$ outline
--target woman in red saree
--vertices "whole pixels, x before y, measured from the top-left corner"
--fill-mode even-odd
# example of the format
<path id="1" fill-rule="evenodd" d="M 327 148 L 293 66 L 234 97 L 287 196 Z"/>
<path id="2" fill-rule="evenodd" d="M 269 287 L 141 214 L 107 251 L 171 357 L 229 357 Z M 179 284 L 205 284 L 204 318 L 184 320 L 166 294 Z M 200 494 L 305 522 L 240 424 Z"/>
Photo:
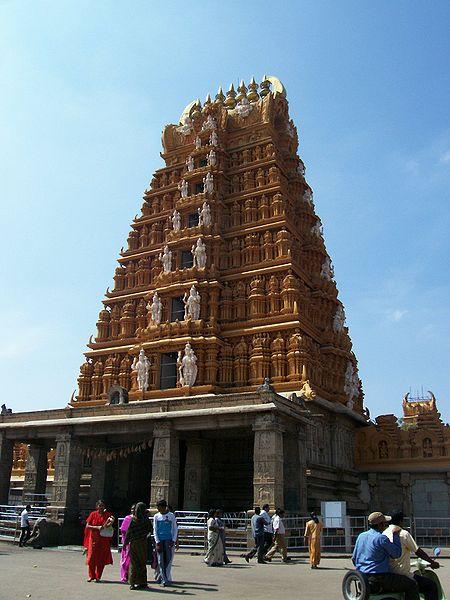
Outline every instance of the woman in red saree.
<path id="1" fill-rule="evenodd" d="M 100 499 L 96 504 L 96 510 L 90 513 L 89 517 L 87 518 L 84 539 L 84 546 L 87 550 L 86 564 L 88 565 L 88 582 L 95 580 L 96 582 L 100 581 L 105 565 L 113 563 L 110 547 L 112 537 L 105 537 L 101 535 L 101 531 L 111 526 L 114 521 L 113 515 L 105 510 L 105 503 Z"/>

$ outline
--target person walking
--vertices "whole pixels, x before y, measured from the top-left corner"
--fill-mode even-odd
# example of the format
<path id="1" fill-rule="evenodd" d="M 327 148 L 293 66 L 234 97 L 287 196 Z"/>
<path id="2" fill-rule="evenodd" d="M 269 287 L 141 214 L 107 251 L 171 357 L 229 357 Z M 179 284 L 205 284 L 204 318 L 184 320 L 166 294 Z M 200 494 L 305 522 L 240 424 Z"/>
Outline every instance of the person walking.
<path id="1" fill-rule="evenodd" d="M 23 547 L 27 542 L 31 535 L 31 530 L 29 518 L 29 511 L 31 511 L 31 505 L 27 504 L 25 508 L 21 513 L 20 518 L 20 524 L 21 534 L 19 540 L 19 547 Z"/>
<path id="2" fill-rule="evenodd" d="M 396 559 L 390 559 L 390 567 L 392 572 L 409 577 L 415 580 L 418 586 L 419 592 L 424 595 L 424 600 L 439 600 L 439 592 L 437 584 L 432 580 L 417 573 L 412 574 L 410 558 L 412 552 L 421 559 L 429 563 L 432 569 L 439 569 L 439 563 L 429 556 L 417 543 L 410 533 L 404 527 L 404 516 L 402 511 L 398 511 L 393 514 L 391 518 L 391 524 L 384 532 L 391 542 L 393 541 L 393 533 L 395 527 L 400 527 L 399 536 L 402 549 L 402 553 L 400 557 Z"/>
<path id="3" fill-rule="evenodd" d="M 113 563 L 113 561 L 110 547 L 113 534 L 113 528 L 114 518 L 112 514 L 106 511 L 104 500 L 99 500 L 96 504 L 96 510 L 90 513 L 86 521 L 84 541 L 84 546 L 87 551 L 86 563 L 88 566 L 88 582 L 94 581 L 99 582 L 105 566 Z"/>
<path id="4" fill-rule="evenodd" d="M 178 534 L 178 529 L 175 515 L 169 509 L 166 500 L 160 500 L 157 504 L 158 511 L 154 516 L 154 537 L 156 545 L 156 549 L 158 562 L 158 569 L 155 574 L 156 580 L 165 587 L 172 582 L 172 574 L 171 570 L 173 558 L 174 546 L 177 540 Z"/>
<path id="5" fill-rule="evenodd" d="M 122 583 L 127 583 L 128 579 L 130 563 L 130 545 L 125 543 L 126 534 L 134 514 L 135 506 L 133 504 L 130 510 L 130 514 L 124 518 L 120 528 L 121 537 L 122 541 L 122 547 L 120 559 L 120 575 Z"/>
<path id="6" fill-rule="evenodd" d="M 151 524 L 146 506 L 142 501 L 135 505 L 134 513 L 130 521 L 125 536 L 124 544 L 129 546 L 130 563 L 128 581 L 130 585 L 130 589 L 134 590 L 147 588 L 147 536 L 151 529 Z"/>
<path id="7" fill-rule="evenodd" d="M 273 535 L 272 520 L 269 513 L 270 508 L 269 504 L 264 504 L 262 508 L 261 515 L 264 521 L 264 544 L 263 551 L 265 556 L 269 549 L 272 545 L 273 539 Z"/>
<path id="8" fill-rule="evenodd" d="M 208 514 L 207 525 L 207 537 L 208 547 L 207 552 L 204 558 L 204 562 L 211 567 L 223 566 L 224 555 L 223 544 L 220 534 L 220 529 L 216 517 L 216 509 L 211 509 Z"/>
<path id="9" fill-rule="evenodd" d="M 310 513 L 311 519 L 306 524 L 304 536 L 309 548 L 309 557 L 311 569 L 317 569 L 321 559 L 321 535 L 323 526 L 315 512 Z"/>
<path id="10" fill-rule="evenodd" d="M 261 514 L 261 510 L 259 506 L 256 506 L 254 510 L 254 514 L 251 519 L 251 525 L 252 533 L 254 540 L 255 544 L 254 548 L 249 551 L 244 557 L 247 563 L 252 558 L 257 554 L 258 555 L 257 560 L 259 564 L 264 564 L 267 562 L 264 559 L 264 526 L 265 522 Z"/>
<path id="11" fill-rule="evenodd" d="M 392 527 L 392 543 L 385 533 L 391 518 L 380 512 L 373 512 L 368 516 L 369 530 L 363 532 L 358 536 L 352 556 L 352 560 L 357 570 L 367 576 L 368 582 L 379 586 L 383 592 L 404 592 L 404 600 L 420 600 L 418 586 L 415 580 L 406 576 L 391 572 L 390 559 L 399 559 L 402 554 L 402 548 L 399 536 L 400 527 L 396 526 Z"/>
<path id="12" fill-rule="evenodd" d="M 289 559 L 287 555 L 287 547 L 285 539 L 285 533 L 286 533 L 284 524 L 283 519 L 285 512 L 284 510 L 279 508 L 276 512 L 272 520 L 272 526 L 274 534 L 274 541 L 272 546 L 263 559 L 270 562 L 277 551 L 279 551 L 281 554 L 283 562 L 289 562 Z"/>
<path id="13" fill-rule="evenodd" d="M 226 550 L 226 542 L 225 525 L 222 518 L 223 514 L 222 509 L 216 509 L 216 522 L 219 528 L 219 534 L 221 538 L 223 547 L 223 564 L 230 564 L 232 561 L 228 558 Z"/>

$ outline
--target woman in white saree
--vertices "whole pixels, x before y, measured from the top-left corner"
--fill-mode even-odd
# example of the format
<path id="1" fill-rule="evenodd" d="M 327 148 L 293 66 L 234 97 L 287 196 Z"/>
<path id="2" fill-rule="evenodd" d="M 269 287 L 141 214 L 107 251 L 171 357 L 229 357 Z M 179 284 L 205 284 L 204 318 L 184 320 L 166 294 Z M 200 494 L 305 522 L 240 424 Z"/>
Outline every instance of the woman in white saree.
<path id="1" fill-rule="evenodd" d="M 208 514 L 207 528 L 208 549 L 203 561 L 209 566 L 223 566 L 223 543 L 220 534 L 220 530 L 216 520 L 216 510 L 210 510 Z"/>

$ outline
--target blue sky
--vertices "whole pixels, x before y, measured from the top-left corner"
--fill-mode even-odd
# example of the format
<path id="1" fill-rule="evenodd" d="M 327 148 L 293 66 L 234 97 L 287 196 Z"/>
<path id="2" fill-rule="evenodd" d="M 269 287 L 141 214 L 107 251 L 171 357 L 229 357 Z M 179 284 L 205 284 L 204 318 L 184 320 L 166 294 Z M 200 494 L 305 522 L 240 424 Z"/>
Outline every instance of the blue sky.
<path id="1" fill-rule="evenodd" d="M 187 102 L 254 75 L 259 81 L 264 73 L 278 76 L 287 88 L 291 114 L 299 130 L 300 149 L 332 259 L 371 415 L 400 411 L 404 392 L 433 390 L 446 420 L 450 419 L 449 344 L 449 239 L 450 127 L 448 117 L 449 80 L 448 76 L 450 5 L 447 1 L 302 1 L 293 2 L 139 1 L 0 1 L 0 231 L 4 256 L 0 267 L 2 331 L 0 353 L 1 400 L 17 411 L 65 406 L 75 388 L 83 351 L 95 324 L 106 286 L 111 285 L 115 262 L 153 171 L 160 167 L 160 134 L 165 123 L 176 122 Z"/>

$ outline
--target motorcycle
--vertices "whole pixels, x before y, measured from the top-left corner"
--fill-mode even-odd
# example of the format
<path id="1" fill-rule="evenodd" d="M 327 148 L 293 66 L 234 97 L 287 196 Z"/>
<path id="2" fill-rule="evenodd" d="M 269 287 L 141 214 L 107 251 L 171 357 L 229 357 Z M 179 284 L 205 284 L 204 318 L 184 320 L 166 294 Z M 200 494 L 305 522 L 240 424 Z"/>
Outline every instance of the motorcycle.
<path id="1" fill-rule="evenodd" d="M 355 570 L 350 570 L 345 576 L 342 585 L 343 596 L 345 600 L 404 600 L 404 593 L 384 592 L 375 588 L 369 584 L 368 575 Z M 434 570 L 431 569 L 429 563 L 419 558 L 411 560 L 412 571 L 435 582 L 438 588 L 439 596 L 439 600 L 446 600 L 446 598 L 438 577 Z M 437 558 L 440 554 L 440 549 L 436 548 L 433 555 Z M 420 595 L 421 600 L 424 600 L 423 594 Z"/>

